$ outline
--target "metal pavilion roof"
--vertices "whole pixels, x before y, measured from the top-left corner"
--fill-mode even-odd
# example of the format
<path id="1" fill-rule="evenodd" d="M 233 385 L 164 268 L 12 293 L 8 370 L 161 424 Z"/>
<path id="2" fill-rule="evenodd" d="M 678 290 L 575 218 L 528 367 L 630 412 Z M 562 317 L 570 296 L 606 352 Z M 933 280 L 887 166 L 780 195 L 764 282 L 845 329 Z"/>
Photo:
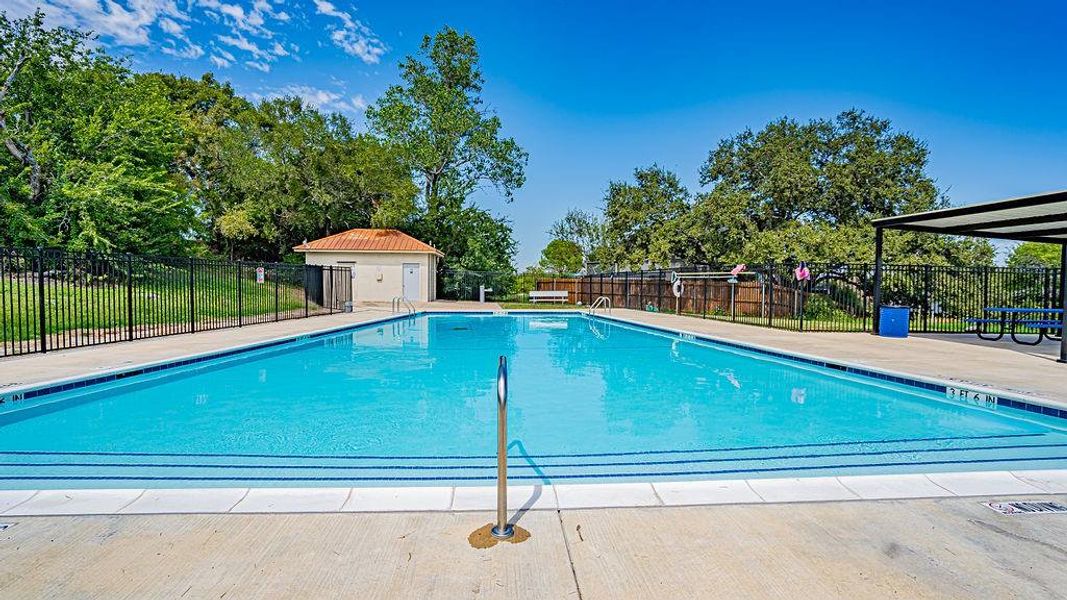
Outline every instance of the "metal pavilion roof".
<path id="1" fill-rule="evenodd" d="M 893 229 L 978 237 L 1063 244 L 1067 243 L 1067 190 L 1036 195 L 911 214 L 874 220 L 873 225 L 878 229 Z"/>

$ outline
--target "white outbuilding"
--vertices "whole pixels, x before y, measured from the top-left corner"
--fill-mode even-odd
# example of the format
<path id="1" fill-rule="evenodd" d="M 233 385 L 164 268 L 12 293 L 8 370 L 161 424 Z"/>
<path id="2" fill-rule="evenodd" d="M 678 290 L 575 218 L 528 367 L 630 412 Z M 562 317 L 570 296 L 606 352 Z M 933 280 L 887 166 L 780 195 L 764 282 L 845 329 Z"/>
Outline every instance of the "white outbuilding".
<path id="1" fill-rule="evenodd" d="M 400 296 L 412 301 L 428 302 L 436 299 L 436 274 L 438 262 L 444 255 L 434 247 L 395 229 L 353 229 L 295 246 L 294 251 L 304 253 L 306 264 L 350 267 L 353 301 L 387 301 Z"/>

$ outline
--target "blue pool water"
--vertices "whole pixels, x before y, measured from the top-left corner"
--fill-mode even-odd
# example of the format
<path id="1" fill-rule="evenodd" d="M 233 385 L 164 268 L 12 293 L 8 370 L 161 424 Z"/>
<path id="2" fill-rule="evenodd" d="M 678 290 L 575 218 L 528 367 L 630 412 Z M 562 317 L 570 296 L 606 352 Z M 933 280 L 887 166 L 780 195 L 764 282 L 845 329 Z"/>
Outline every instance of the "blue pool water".
<path id="1" fill-rule="evenodd" d="M 1000 406 L 994 412 L 946 399 L 946 395 L 578 314 L 435 315 L 406 318 L 266 349 L 9 404 L 0 411 L 0 488 L 414 485 L 490 484 L 495 474 L 495 380 L 498 355 L 507 355 L 510 365 L 510 475 L 513 483 L 774 477 L 905 472 L 1067 468 L 1067 421 Z"/>

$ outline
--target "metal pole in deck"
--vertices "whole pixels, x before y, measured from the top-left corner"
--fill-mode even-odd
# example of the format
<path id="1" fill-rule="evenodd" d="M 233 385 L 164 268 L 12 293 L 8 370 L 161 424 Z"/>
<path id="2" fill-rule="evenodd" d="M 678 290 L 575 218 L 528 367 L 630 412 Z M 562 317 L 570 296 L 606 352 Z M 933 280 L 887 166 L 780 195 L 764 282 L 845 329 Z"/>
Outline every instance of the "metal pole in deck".
<path id="1" fill-rule="evenodd" d="M 875 263 L 874 284 L 873 313 L 872 317 L 873 321 L 873 333 L 877 334 L 880 333 L 880 315 L 882 278 L 883 264 L 882 258 L 883 250 L 883 229 L 876 226 L 875 235 Z"/>
<path id="2" fill-rule="evenodd" d="M 497 514 L 496 525 L 491 528 L 491 535 L 499 539 L 508 539 L 514 535 L 514 530 L 507 520 L 507 390 L 508 385 L 507 361 L 505 356 L 499 356 L 497 385 L 498 415 L 497 442 L 497 461 L 498 465 L 497 482 Z"/>
<path id="3" fill-rule="evenodd" d="M 1063 243 L 1061 247 L 1060 276 L 1060 306 L 1063 310 L 1061 317 L 1061 327 L 1060 354 L 1058 362 L 1063 363 L 1067 363 L 1067 243 Z"/>

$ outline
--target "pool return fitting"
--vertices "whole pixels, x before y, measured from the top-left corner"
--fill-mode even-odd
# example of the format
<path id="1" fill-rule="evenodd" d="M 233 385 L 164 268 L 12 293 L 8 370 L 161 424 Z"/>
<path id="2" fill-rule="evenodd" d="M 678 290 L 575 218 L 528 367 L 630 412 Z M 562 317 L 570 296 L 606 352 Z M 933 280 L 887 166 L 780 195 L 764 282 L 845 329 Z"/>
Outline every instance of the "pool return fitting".
<path id="1" fill-rule="evenodd" d="M 508 523 L 507 514 L 507 393 L 508 383 L 507 360 L 505 356 L 499 356 L 497 383 L 498 416 L 497 423 L 497 468 L 498 472 L 497 491 L 497 512 L 496 525 L 492 527 L 491 532 L 492 536 L 499 539 L 510 539 L 514 534 L 514 528 Z"/>

